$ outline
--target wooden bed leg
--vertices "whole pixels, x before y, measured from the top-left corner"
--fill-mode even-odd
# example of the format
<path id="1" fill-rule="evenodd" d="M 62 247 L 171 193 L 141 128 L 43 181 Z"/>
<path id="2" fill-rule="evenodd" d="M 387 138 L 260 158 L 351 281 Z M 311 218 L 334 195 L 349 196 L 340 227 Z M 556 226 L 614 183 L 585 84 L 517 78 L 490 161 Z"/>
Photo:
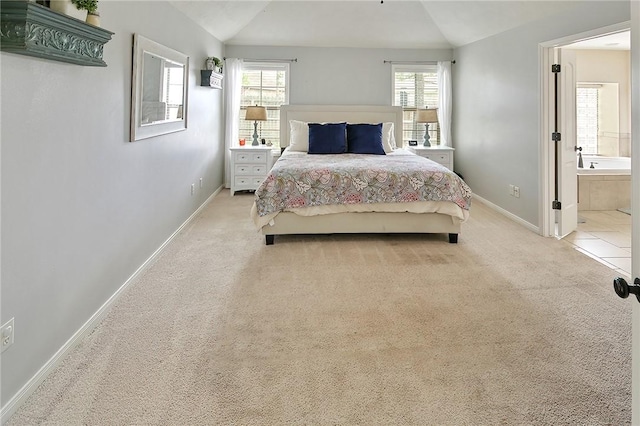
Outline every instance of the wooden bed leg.
<path id="1" fill-rule="evenodd" d="M 273 245 L 274 243 L 274 235 L 265 235 L 266 245 Z"/>
<path id="2" fill-rule="evenodd" d="M 458 241 L 458 234 L 449 233 L 449 242 L 452 244 L 456 244 Z"/>

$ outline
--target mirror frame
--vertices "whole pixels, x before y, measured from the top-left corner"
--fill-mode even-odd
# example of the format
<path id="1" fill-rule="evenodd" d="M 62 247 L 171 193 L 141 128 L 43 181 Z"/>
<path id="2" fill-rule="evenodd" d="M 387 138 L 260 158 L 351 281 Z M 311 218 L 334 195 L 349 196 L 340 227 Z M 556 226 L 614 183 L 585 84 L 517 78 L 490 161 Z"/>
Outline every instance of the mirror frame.
<path id="1" fill-rule="evenodd" d="M 157 136 L 185 130 L 187 126 L 189 57 L 179 52 L 144 37 L 139 34 L 133 34 L 133 62 L 131 107 L 130 140 L 132 142 Z M 180 64 L 184 66 L 183 85 L 183 104 L 182 119 L 141 125 L 142 99 L 142 91 L 143 87 L 142 80 L 144 63 L 143 59 L 145 53 L 164 58 Z"/>

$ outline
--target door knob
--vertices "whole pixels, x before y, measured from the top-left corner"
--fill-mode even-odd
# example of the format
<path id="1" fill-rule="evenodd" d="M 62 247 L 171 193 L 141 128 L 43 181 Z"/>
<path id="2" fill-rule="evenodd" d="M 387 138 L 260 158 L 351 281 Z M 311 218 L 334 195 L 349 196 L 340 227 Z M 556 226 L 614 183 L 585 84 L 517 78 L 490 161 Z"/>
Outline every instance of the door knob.
<path id="1" fill-rule="evenodd" d="M 635 294 L 640 303 L 640 278 L 635 278 L 634 285 L 629 285 L 624 278 L 618 277 L 613 280 L 614 289 L 617 295 L 622 298 L 627 298 L 631 294 Z"/>

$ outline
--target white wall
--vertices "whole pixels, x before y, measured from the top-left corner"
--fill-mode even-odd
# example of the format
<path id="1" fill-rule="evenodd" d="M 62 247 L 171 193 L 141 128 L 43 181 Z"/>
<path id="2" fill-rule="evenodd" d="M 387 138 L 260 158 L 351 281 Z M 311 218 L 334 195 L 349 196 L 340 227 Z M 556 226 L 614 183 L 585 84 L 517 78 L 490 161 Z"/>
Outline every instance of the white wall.
<path id="1" fill-rule="evenodd" d="M 629 21 L 629 1 L 576 2 L 572 11 L 559 14 L 456 49 L 454 53 L 456 64 L 453 70 L 453 144 L 456 149 L 456 170 L 460 172 L 475 193 L 537 227 L 540 226 L 539 207 L 539 175 L 540 107 L 539 44 L 548 41 L 617 23 Z M 521 198 L 511 197 L 508 192 L 509 183 L 520 187 Z"/>
<path id="2" fill-rule="evenodd" d="M 1 402 L 3 407 L 142 264 L 223 182 L 223 130 L 221 91 L 199 86 L 199 72 L 207 55 L 224 56 L 222 44 L 194 24 L 166 2 L 134 2 L 100 1 L 102 26 L 116 33 L 103 49 L 107 68 L 78 66 L 6 53 L 1 53 L 2 185 L 2 298 L 1 305 L 2 323 L 15 316 L 15 344 L 2 354 Z M 134 31 L 190 56 L 188 127 L 185 131 L 132 143 L 128 143 L 132 60 L 132 38 Z M 204 178 L 204 187 L 191 196 L 190 186 Z"/>
<path id="3" fill-rule="evenodd" d="M 440 50 L 418 49 L 383 49 L 284 47 L 242 46 L 227 45 L 225 56 L 250 59 L 298 59 L 290 66 L 290 104 L 378 105 L 391 105 L 392 100 L 391 87 L 391 64 L 385 64 L 383 60 L 404 61 L 427 61 L 450 60 L 453 52 L 449 49 Z"/>

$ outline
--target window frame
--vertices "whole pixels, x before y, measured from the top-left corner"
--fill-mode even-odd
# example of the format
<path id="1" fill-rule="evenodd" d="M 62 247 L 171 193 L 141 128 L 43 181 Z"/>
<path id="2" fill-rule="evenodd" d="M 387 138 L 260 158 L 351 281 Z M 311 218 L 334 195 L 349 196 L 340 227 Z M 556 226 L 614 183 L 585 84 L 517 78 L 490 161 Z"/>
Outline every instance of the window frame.
<path id="1" fill-rule="evenodd" d="M 284 79 L 284 91 L 285 97 L 284 102 L 280 105 L 288 105 L 290 97 L 290 63 L 286 62 L 251 61 L 243 63 L 243 77 L 245 71 L 283 71 L 285 76 Z M 239 119 L 243 123 L 247 105 L 244 104 L 244 101 L 241 97 L 240 104 L 240 110 Z M 274 149 L 280 147 L 279 123 L 278 121 L 276 128 L 278 135 L 278 141 L 272 145 Z M 281 107 L 277 107 L 261 105 L 267 107 L 267 114 L 269 117 L 269 111 L 279 111 Z M 252 136 L 247 138 L 246 134 L 244 137 L 247 141 L 248 144 L 251 144 Z M 243 135 L 240 130 L 242 127 L 239 122 L 239 137 L 242 139 Z M 261 85 L 260 89 L 262 98 L 262 92 L 263 88 Z M 242 92 L 242 87 L 247 87 L 241 84 L 241 94 Z M 253 128 L 253 124 L 251 124 L 251 128 Z M 253 134 L 253 129 L 250 133 Z"/>
<path id="2" fill-rule="evenodd" d="M 598 155 L 599 151 L 599 137 L 600 115 L 600 95 L 601 85 L 589 83 L 582 83 L 578 82 L 576 86 L 576 144 L 583 148 L 582 153 L 584 155 Z M 591 136 L 595 138 L 595 143 L 591 145 L 583 143 L 581 131 L 582 129 L 580 125 L 581 118 L 581 111 L 579 99 L 580 96 L 578 92 L 581 89 L 594 91 L 595 95 L 595 135 L 587 135 L 587 137 Z"/>
<path id="3" fill-rule="evenodd" d="M 392 106 L 402 106 L 405 126 L 403 126 L 403 139 L 401 143 L 396 142 L 399 147 L 406 147 L 406 141 L 411 140 L 417 140 L 420 146 L 424 138 L 424 130 L 425 124 L 421 123 L 415 123 L 415 114 L 417 110 L 425 107 L 434 108 L 438 107 L 438 97 L 433 105 L 429 104 L 421 106 L 409 107 L 396 104 L 396 74 L 404 72 L 407 73 L 432 73 L 436 75 L 436 86 L 439 97 L 440 88 L 437 84 L 437 62 L 416 64 L 392 64 L 391 71 L 392 76 L 391 80 L 391 102 Z M 440 131 L 438 123 L 430 123 L 429 128 L 430 140 L 432 144 L 440 144 Z M 412 114 L 412 118 L 413 122 L 410 129 L 405 128 L 409 120 L 406 119 L 407 113 Z M 412 136 L 405 136 L 410 132 Z"/>

